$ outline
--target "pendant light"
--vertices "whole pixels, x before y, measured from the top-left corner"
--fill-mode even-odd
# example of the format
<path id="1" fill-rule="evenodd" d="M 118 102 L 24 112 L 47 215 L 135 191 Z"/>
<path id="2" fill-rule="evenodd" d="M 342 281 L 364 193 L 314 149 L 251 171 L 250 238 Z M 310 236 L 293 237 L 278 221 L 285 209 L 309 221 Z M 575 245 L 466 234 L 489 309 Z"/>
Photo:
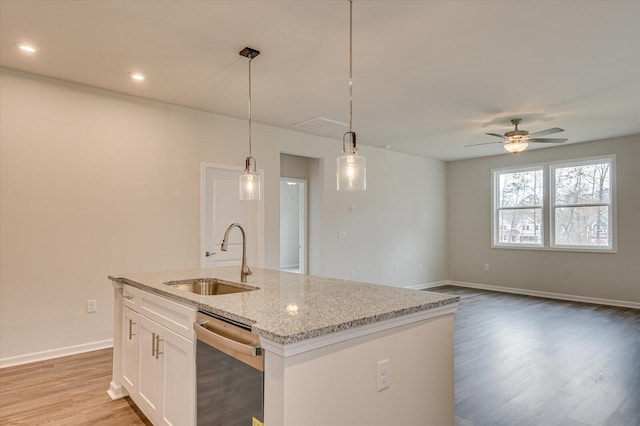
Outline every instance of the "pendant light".
<path id="1" fill-rule="evenodd" d="M 366 158 L 357 154 L 356 135 L 352 128 L 352 27 L 352 11 L 353 1 L 349 0 L 349 99 L 349 131 L 343 135 L 343 142 L 342 155 L 337 158 L 337 191 L 362 191 L 366 190 Z"/>
<path id="2" fill-rule="evenodd" d="M 238 53 L 249 59 L 249 72 L 248 97 L 249 111 L 248 115 L 249 131 L 249 155 L 246 159 L 244 173 L 240 176 L 239 180 L 240 200 L 261 200 L 261 179 L 256 167 L 256 161 L 254 157 L 252 157 L 251 130 L 252 119 L 251 108 L 251 60 L 260 54 L 260 52 L 254 49 L 246 47 Z"/>

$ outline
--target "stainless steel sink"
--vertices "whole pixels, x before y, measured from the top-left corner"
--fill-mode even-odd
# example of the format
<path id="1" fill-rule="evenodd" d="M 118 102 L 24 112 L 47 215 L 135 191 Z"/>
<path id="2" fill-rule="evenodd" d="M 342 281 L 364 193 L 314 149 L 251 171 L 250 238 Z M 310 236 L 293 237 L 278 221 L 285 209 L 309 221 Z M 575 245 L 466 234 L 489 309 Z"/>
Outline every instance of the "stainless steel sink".
<path id="1" fill-rule="evenodd" d="M 179 290 L 189 291 L 190 292 L 201 295 L 222 295 L 257 290 L 258 288 L 228 282 L 213 278 L 203 278 L 199 279 L 192 279 L 186 280 L 165 282 L 164 284 Z"/>

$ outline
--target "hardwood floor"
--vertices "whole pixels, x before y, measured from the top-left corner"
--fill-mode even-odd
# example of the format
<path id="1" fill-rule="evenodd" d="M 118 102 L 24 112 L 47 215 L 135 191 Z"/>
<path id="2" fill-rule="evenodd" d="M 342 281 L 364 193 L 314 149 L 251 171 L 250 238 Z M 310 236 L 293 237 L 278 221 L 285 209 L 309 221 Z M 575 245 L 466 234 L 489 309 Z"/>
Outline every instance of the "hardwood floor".
<path id="1" fill-rule="evenodd" d="M 0 369 L 0 425 L 48 425 L 52 426 L 73 425 L 152 425 L 127 397 L 113 402 L 106 393 L 111 379 L 112 371 L 112 349 L 98 351 L 13 367 Z"/>
<path id="2" fill-rule="evenodd" d="M 640 426 L 640 311 L 636 310 L 553 300 L 450 286 L 444 286 L 428 290 L 461 295 L 461 303 L 456 317 L 455 342 L 456 426 L 534 425 L 555 426 Z"/>
<path id="3" fill-rule="evenodd" d="M 636 310 L 559 301 L 449 286 L 429 290 L 460 295 L 462 299 L 456 318 L 455 335 L 456 426 L 538 425 L 544 426 L 640 426 L 640 311 Z M 112 401 L 106 393 L 111 377 L 112 351 L 107 349 L 99 351 L 14 367 L 0 369 L 0 425 L 151 425 L 128 398 Z"/>

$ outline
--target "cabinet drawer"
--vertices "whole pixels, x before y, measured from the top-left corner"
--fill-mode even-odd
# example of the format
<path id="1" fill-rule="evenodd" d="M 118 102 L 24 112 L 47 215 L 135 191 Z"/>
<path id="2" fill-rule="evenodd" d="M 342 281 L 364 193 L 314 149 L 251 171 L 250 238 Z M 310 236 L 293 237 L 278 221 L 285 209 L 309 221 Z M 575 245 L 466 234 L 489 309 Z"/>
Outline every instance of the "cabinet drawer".
<path id="1" fill-rule="evenodd" d="M 123 285 L 123 306 L 128 307 L 134 311 L 138 312 L 139 308 L 138 309 L 139 303 L 139 291 L 137 288 L 127 285 Z"/>
<path id="2" fill-rule="evenodd" d="M 191 341 L 195 341 L 193 326 L 196 316 L 196 308 L 178 303 L 145 291 L 139 291 L 138 299 L 139 301 L 139 312 L 149 318 L 179 335 Z"/>

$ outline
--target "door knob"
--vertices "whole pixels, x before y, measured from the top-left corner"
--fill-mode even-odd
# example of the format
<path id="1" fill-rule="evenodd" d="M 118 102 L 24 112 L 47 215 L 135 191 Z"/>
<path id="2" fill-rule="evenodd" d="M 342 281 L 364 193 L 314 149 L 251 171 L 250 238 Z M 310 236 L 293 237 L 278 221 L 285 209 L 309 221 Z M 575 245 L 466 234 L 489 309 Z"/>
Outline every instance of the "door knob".
<path id="1" fill-rule="evenodd" d="M 217 253 L 213 252 L 206 251 L 205 256 L 208 257 L 209 257 L 216 254 Z"/>

